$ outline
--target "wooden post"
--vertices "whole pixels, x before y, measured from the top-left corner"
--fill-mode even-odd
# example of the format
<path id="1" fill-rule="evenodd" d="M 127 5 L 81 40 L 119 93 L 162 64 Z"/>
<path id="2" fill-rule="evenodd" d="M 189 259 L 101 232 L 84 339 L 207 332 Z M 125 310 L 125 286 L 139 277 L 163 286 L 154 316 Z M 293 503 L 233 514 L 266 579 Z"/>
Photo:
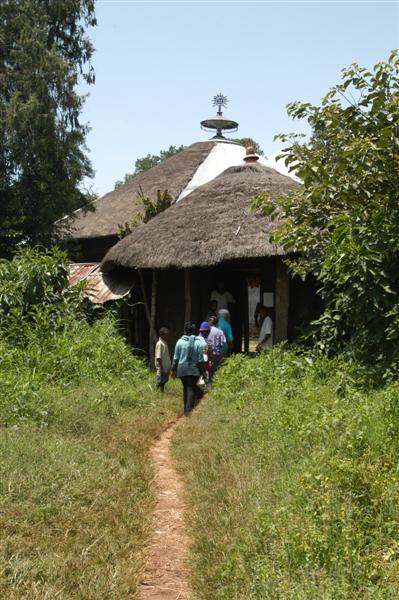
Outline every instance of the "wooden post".
<path id="1" fill-rule="evenodd" d="M 151 312 L 148 304 L 143 275 L 141 269 L 139 269 L 139 273 L 144 306 L 148 323 L 150 331 L 149 338 L 149 353 L 150 365 L 154 367 L 154 345 L 156 342 L 156 335 L 154 327 L 155 319 L 155 307 L 153 312 L 152 306 L 154 300 L 154 307 L 156 302 L 156 281 L 157 283 L 156 273 L 153 269 L 152 273 L 153 275 L 152 285 L 151 308 Z M 155 294 L 154 291 L 154 279 L 155 281 Z"/>
<path id="2" fill-rule="evenodd" d="M 133 333 L 134 337 L 134 346 L 138 348 L 140 345 L 141 338 L 140 333 L 141 335 L 140 326 L 140 320 L 139 307 L 134 305 L 133 309 L 134 327 Z"/>
<path id="3" fill-rule="evenodd" d="M 128 301 L 124 303 L 123 307 L 124 305 L 123 311 L 125 319 L 125 329 L 127 342 L 129 345 L 133 345 L 132 330 L 131 324 L 132 318 L 132 312 L 131 307 Z"/>
<path id="4" fill-rule="evenodd" d="M 155 327 L 156 309 L 157 287 L 157 272 L 154 268 L 152 271 L 151 302 L 150 325 L 150 340 L 149 349 L 150 363 L 151 367 L 155 367 L 155 352 L 156 336 Z"/>
<path id="5" fill-rule="evenodd" d="M 278 343 L 287 339 L 288 329 L 289 290 L 289 276 L 285 265 L 282 259 L 278 257 L 276 267 L 276 277 L 275 300 L 275 336 L 274 343 Z"/>
<path id="6" fill-rule="evenodd" d="M 190 273 L 189 269 L 184 269 L 184 291 L 185 307 L 185 311 L 184 322 L 191 322 L 191 290 Z"/>
<path id="7" fill-rule="evenodd" d="M 244 273 L 243 280 L 243 291 L 242 289 L 243 297 L 243 326 L 244 348 L 244 352 L 249 354 L 249 311 L 248 288 L 248 284 L 247 277 Z"/>

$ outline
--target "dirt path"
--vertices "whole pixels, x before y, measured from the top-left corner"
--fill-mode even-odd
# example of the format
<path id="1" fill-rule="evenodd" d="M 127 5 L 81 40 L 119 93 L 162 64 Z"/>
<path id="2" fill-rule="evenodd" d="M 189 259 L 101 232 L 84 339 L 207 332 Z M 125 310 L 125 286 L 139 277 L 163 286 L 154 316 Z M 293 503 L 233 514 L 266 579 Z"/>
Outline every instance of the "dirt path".
<path id="1" fill-rule="evenodd" d="M 146 548 L 146 562 L 142 581 L 139 586 L 138 600 L 189 600 L 190 596 L 188 581 L 188 573 L 185 564 L 188 545 L 188 540 L 184 530 L 183 516 L 185 508 L 183 500 L 183 486 L 174 466 L 170 450 L 171 440 L 179 422 L 175 422 L 164 431 L 152 448 L 151 453 L 156 472 L 155 479 L 157 490 L 157 503 L 154 515 L 154 528 Z"/>

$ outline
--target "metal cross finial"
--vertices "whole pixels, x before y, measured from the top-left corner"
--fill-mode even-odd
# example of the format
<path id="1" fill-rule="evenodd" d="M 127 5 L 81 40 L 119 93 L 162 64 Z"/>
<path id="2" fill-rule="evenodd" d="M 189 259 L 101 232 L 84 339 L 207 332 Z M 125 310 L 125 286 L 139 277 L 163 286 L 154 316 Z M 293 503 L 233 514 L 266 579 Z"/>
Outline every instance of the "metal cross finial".
<path id="1" fill-rule="evenodd" d="M 216 114 L 221 115 L 222 113 L 222 107 L 226 107 L 228 102 L 228 98 L 224 95 L 220 93 L 213 97 L 213 106 L 218 106 L 218 113 Z"/>
<path id="2" fill-rule="evenodd" d="M 217 106 L 218 110 L 216 116 L 201 121 L 201 127 L 207 131 L 216 131 L 216 135 L 212 139 L 220 140 L 225 139 L 223 135 L 223 131 L 236 131 L 238 127 L 238 123 L 231 119 L 224 117 L 222 111 L 222 107 L 226 107 L 228 103 L 228 98 L 220 93 L 213 97 L 213 106 Z"/>

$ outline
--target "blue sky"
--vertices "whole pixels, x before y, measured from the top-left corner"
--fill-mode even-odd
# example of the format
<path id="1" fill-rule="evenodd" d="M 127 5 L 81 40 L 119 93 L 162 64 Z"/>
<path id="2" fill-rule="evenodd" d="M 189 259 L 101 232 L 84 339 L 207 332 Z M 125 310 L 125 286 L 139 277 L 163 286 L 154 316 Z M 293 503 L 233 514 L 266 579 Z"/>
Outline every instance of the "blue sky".
<path id="1" fill-rule="evenodd" d="M 255 138 L 267 154 L 280 150 L 273 140 L 275 133 L 306 130 L 301 122 L 292 122 L 286 115 L 285 104 L 296 99 L 318 103 L 328 88 L 338 82 L 342 68 L 355 61 L 368 67 L 388 57 L 390 50 L 399 46 L 399 22 L 397 1 L 261 1 L 174 1 L 96 0 L 98 26 L 89 32 L 96 50 L 93 62 L 96 74 L 96 84 L 90 87 L 82 119 L 92 127 L 86 140 L 95 172 L 92 189 L 101 195 L 113 189 L 114 182 L 133 170 L 135 160 L 149 153 L 155 154 L 171 145 L 190 144 L 210 137 L 198 127 L 201 120 L 213 114 L 212 97 L 220 91 L 231 100 L 224 114 L 238 121 L 240 126 L 237 136 Z"/>

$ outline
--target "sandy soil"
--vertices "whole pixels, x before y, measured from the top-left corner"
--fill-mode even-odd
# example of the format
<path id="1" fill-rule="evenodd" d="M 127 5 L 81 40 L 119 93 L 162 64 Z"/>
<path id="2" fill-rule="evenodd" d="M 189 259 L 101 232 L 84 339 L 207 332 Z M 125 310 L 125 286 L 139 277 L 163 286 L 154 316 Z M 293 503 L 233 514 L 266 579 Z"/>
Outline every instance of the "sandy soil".
<path id="1" fill-rule="evenodd" d="M 188 572 L 185 563 L 188 545 L 188 539 L 185 532 L 183 518 L 185 507 L 183 500 L 183 485 L 175 469 L 170 450 L 171 440 L 179 421 L 171 424 L 161 435 L 152 448 L 151 452 L 156 474 L 155 479 L 157 490 L 157 503 L 154 515 L 153 530 L 146 548 L 146 561 L 142 580 L 139 586 L 138 595 L 138 600 L 189 600 L 190 596 L 188 581 Z"/>

